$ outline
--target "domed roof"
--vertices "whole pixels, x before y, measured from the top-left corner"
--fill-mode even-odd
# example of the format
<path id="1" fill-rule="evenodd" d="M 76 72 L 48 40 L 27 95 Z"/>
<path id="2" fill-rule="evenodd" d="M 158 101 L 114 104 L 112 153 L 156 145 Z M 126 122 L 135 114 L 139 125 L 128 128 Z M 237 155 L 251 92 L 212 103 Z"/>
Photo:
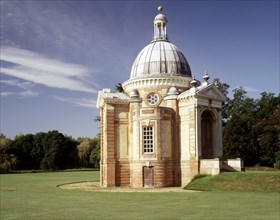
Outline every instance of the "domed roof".
<path id="1" fill-rule="evenodd" d="M 167 17 L 166 19 L 165 15 L 161 14 L 158 14 L 154 19 L 154 23 L 159 22 L 163 22 L 167 23 Z"/>
<path id="2" fill-rule="evenodd" d="M 167 30 L 167 18 L 163 14 L 159 13 L 154 19 L 154 37 L 152 42 L 142 49 L 136 58 L 132 66 L 131 72 L 130 79 L 159 76 L 181 76 L 190 77 L 192 76 L 190 67 L 186 59 L 181 51 L 173 44 L 168 41 Z M 163 11 L 160 5 L 158 8 L 159 12 Z"/>
<path id="3" fill-rule="evenodd" d="M 173 44 L 167 41 L 161 40 L 157 40 L 150 43 L 150 44 L 143 48 L 136 58 L 132 66 L 131 72 L 130 79 L 146 77 L 155 76 L 183 76 L 190 77 L 192 76 L 190 67 L 186 59 L 181 51 Z"/>

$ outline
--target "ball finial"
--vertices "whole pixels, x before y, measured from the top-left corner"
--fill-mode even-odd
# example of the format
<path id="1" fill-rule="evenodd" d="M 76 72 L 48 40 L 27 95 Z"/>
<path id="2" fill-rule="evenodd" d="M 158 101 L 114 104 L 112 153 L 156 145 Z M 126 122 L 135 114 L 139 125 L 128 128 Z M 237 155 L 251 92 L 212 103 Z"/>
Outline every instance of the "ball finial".
<path id="1" fill-rule="evenodd" d="M 162 6 L 158 6 L 158 8 L 157 8 L 160 13 L 163 9 L 163 7 Z"/>

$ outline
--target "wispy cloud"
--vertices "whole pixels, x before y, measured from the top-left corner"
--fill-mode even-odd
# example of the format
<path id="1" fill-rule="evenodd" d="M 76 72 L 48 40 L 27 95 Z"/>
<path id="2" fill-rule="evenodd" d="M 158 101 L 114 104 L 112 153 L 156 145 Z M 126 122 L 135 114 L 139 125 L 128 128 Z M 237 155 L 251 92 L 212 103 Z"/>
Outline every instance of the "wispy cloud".
<path id="1" fill-rule="evenodd" d="M 247 92 L 261 92 L 261 90 L 248 86 L 242 86 L 243 89 Z M 240 86 L 234 86 L 233 89 L 241 88 L 240 87 Z"/>
<path id="2" fill-rule="evenodd" d="M 32 51 L 17 48 L 9 47 L 2 47 L 0 59 L 11 64 L 1 68 L 1 73 L 18 78 L 31 82 L 54 88 L 65 89 L 73 91 L 78 91 L 90 93 L 97 93 L 96 89 L 91 85 L 87 83 L 86 79 L 89 75 L 89 70 L 83 66 L 75 64 L 67 63 L 57 60 L 47 58 L 42 55 Z"/>
<path id="3" fill-rule="evenodd" d="M 8 85 L 13 86 L 26 90 L 30 89 L 35 85 L 31 82 L 21 82 L 17 80 L 0 80 L 0 83 Z"/>
<path id="4" fill-rule="evenodd" d="M 54 96 L 55 99 L 59 101 L 70 103 L 76 106 L 90 108 L 96 108 L 96 101 L 92 99 L 87 99 L 83 98 L 81 99 L 71 98 L 67 98 L 58 96 Z"/>
<path id="5" fill-rule="evenodd" d="M 250 92 L 260 92 L 260 90 L 258 89 L 253 88 L 248 86 L 244 86 L 245 91 Z"/>
<path id="6" fill-rule="evenodd" d="M 5 97 L 15 95 L 15 96 L 26 97 L 35 97 L 39 95 L 39 92 L 34 91 L 30 90 L 26 90 L 26 91 L 15 93 L 17 92 L 1 92 L 1 96 Z"/>
<path id="7" fill-rule="evenodd" d="M 99 16 L 100 11 L 95 7 L 101 4 L 96 2 L 90 15 L 90 24 L 88 18 L 84 14 L 88 8 L 85 3 L 80 3 L 66 4 L 62 1 L 26 1 L 22 2 L 6 1 L 1 2 L 1 13 L 2 41 L 3 45 L 23 45 L 22 42 L 27 48 L 29 44 L 45 50 L 52 49 L 52 54 L 54 51 L 59 54 L 64 51 L 73 52 L 66 55 L 74 56 L 77 54 L 89 53 L 98 56 L 101 48 L 111 48 L 109 37 L 106 31 L 115 26 L 115 25 L 109 22 L 106 26 L 100 25 Z M 70 5 L 78 5 L 77 10 L 71 11 L 73 10 Z M 106 8 L 106 16 L 112 16 Z M 104 10 L 104 7 L 99 7 L 99 9 Z M 84 11 L 77 11 L 79 10 L 83 10 L 84 7 Z"/>
<path id="8" fill-rule="evenodd" d="M 134 13 L 124 7 L 121 14 L 115 17 L 115 7 L 111 7 L 111 3 L 96 1 L 92 2 L 88 1 L 76 2 L 69 4 L 64 1 L 1 1 L 1 24 L 2 32 L 1 41 L 3 45 L 14 47 L 35 48 L 37 52 L 53 55 L 57 57 L 66 57 L 84 64 L 88 66 L 92 69 L 96 70 L 96 80 L 102 77 L 98 84 L 103 81 L 104 78 L 117 81 L 121 76 L 124 81 L 128 75 L 135 55 L 129 46 L 127 46 L 127 41 L 130 37 L 131 29 L 126 27 L 129 22 L 125 22 L 124 18 L 130 17 Z M 115 74 L 109 74 L 113 66 Z M 124 21 L 122 25 L 117 25 L 120 21 Z M 110 7 L 104 7 L 107 3 Z M 130 28 L 136 25 L 131 24 Z"/>
<path id="9" fill-rule="evenodd" d="M 32 88 L 35 85 L 31 82 L 21 82 L 17 80 L 0 80 L 1 85 L 2 84 L 5 84 L 11 86 L 13 86 L 25 90 L 21 92 L 2 92 L 1 90 L 1 96 L 4 97 L 12 96 L 29 97 L 35 97 L 39 95 L 39 92 L 33 91 Z"/>

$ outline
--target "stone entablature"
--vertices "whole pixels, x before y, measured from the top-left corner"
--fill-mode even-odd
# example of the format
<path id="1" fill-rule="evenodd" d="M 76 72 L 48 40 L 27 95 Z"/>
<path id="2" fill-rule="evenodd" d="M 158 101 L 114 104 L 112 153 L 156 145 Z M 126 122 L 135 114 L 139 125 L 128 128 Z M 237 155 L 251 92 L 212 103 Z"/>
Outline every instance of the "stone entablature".
<path id="1" fill-rule="evenodd" d="M 163 86 L 167 88 L 172 87 L 170 86 L 175 86 L 182 89 L 186 89 L 189 88 L 189 84 L 192 79 L 189 77 L 184 77 L 178 76 L 174 77 L 170 76 L 161 76 L 159 77 L 153 77 L 143 78 L 131 79 L 123 83 L 122 85 L 124 89 L 127 93 L 130 93 L 132 90 L 141 88 L 141 89 L 145 88 L 158 87 Z"/>

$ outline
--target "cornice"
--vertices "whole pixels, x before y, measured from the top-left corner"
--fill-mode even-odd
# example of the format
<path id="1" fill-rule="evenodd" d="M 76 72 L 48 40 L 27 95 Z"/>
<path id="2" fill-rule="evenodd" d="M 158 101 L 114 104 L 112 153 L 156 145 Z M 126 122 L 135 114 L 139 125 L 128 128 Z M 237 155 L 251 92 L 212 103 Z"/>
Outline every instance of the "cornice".
<path id="1" fill-rule="evenodd" d="M 189 87 L 189 82 L 191 81 L 191 77 L 171 76 L 170 77 L 166 76 L 164 77 L 147 77 L 143 78 L 131 79 L 122 83 L 123 89 L 128 93 L 135 89 L 151 87 L 155 87 L 164 86 L 169 87 L 173 86 L 187 88 Z"/>
<path id="2" fill-rule="evenodd" d="M 125 99 L 120 99 L 108 98 L 104 98 L 104 103 L 111 104 L 129 104 L 130 102 L 128 99 L 124 100 Z"/>

